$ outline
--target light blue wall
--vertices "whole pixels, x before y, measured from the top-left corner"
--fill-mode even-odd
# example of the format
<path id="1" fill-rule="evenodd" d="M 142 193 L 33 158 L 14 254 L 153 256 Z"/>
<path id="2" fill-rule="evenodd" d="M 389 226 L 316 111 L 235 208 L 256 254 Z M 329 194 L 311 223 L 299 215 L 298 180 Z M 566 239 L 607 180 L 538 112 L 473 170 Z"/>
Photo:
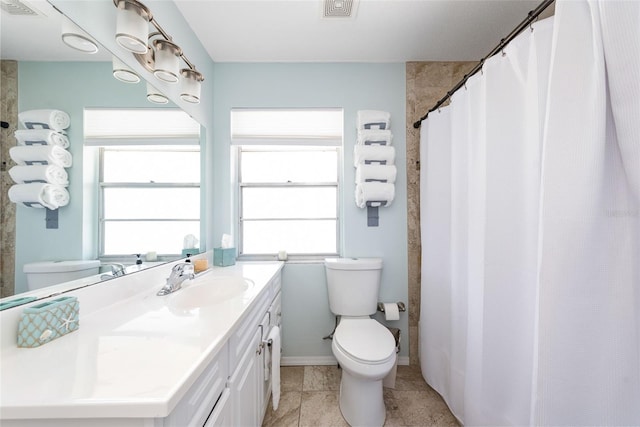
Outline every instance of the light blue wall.
<path id="1" fill-rule="evenodd" d="M 215 63 L 213 138 L 215 142 L 213 157 L 216 180 L 214 184 L 215 203 L 213 236 L 215 242 L 224 233 L 235 232 L 233 178 L 231 160 L 229 111 L 234 107 L 340 107 L 344 109 L 345 127 L 342 208 L 342 255 L 349 257 L 382 257 L 384 263 L 380 301 L 407 301 L 407 243 L 405 101 L 405 64 L 355 64 L 347 63 L 267 64 Z M 367 227 L 366 210 L 357 208 L 354 202 L 354 186 L 353 148 L 356 137 L 356 124 L 357 110 L 376 109 L 389 111 L 397 156 L 398 175 L 395 200 L 391 207 L 380 209 L 380 227 Z M 283 275 L 283 356 L 290 358 L 311 358 L 331 355 L 330 342 L 321 340 L 332 331 L 334 321 L 328 305 L 323 264 L 286 264 Z M 402 341 L 408 343 L 408 318 L 403 313 L 399 321 L 389 322 L 389 326 L 401 328 L 403 334 Z M 400 356 L 408 356 L 406 344 Z"/>
<path id="2" fill-rule="evenodd" d="M 146 97 L 146 90 L 143 84 L 130 85 L 118 81 L 112 77 L 112 63 L 96 62 L 19 62 L 18 67 L 18 111 L 34 109 L 59 109 L 68 113 L 71 119 L 71 125 L 67 130 L 73 162 L 72 168 L 67 169 L 70 180 L 70 204 L 58 210 L 59 229 L 46 229 L 44 210 L 17 205 L 16 220 L 16 293 L 26 291 L 26 279 L 22 271 L 23 263 L 36 261 L 93 258 L 97 255 L 95 244 L 97 221 L 95 211 L 83 213 L 83 109 L 93 107 L 150 107 Z"/>

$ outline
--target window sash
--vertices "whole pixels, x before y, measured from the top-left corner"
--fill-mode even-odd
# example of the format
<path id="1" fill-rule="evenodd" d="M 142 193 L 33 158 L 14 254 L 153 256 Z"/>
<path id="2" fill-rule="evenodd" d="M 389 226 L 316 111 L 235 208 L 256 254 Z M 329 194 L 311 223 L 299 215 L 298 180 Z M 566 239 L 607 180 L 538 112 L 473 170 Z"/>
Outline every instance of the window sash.
<path id="1" fill-rule="evenodd" d="M 246 149 L 243 147 L 238 147 L 238 191 L 239 195 L 238 200 L 238 252 L 239 256 L 250 258 L 263 256 L 274 255 L 280 250 L 290 250 L 286 248 L 273 249 L 276 252 L 266 253 L 246 253 L 244 242 L 245 242 L 245 223 L 264 221 L 282 222 L 291 221 L 335 221 L 335 246 L 332 251 L 327 252 L 323 251 L 319 251 L 300 253 L 289 252 L 289 254 L 294 256 L 298 255 L 306 258 L 318 256 L 330 256 L 339 254 L 340 231 L 341 225 L 340 214 L 339 169 L 340 157 L 338 148 L 334 148 L 337 152 L 336 161 L 338 165 L 336 169 L 336 181 L 326 182 L 243 182 L 240 171 L 242 170 L 242 153 L 248 151 L 253 151 L 253 147 Z M 276 218 L 270 217 L 261 217 L 253 216 L 250 218 L 243 218 L 244 189 L 257 188 L 335 188 L 335 212 L 333 216 L 329 217 L 280 217 Z M 269 151 L 269 147 L 262 147 L 261 150 L 265 151 Z M 273 147 L 276 149 L 282 149 L 284 147 Z M 325 147 L 320 147 L 319 150 L 325 150 Z"/>
<path id="2" fill-rule="evenodd" d="M 338 215 L 338 188 L 337 183 L 329 184 L 309 184 L 303 185 L 293 184 L 279 184 L 271 186 L 263 184 L 259 185 L 254 185 L 246 184 L 241 186 L 242 211 L 240 213 L 241 219 L 246 220 L 265 219 L 337 219 Z M 285 192 L 280 192 L 280 195 L 290 196 L 284 202 L 291 202 L 291 196 L 298 197 L 300 196 L 292 192 L 287 195 L 287 190 L 301 189 L 301 188 L 322 190 L 315 196 L 323 196 L 322 191 L 327 189 L 333 190 L 334 200 L 330 201 L 334 208 L 329 216 L 328 212 L 332 209 L 327 210 L 322 207 L 319 209 L 326 214 L 315 216 L 308 215 L 300 216 L 303 212 L 304 208 L 297 211 L 299 215 L 294 215 L 284 216 L 285 212 L 281 212 L 282 215 L 260 216 L 255 214 L 256 209 L 255 206 L 247 206 L 248 202 L 251 198 L 247 197 L 250 193 L 244 190 L 256 189 L 271 190 L 285 190 Z M 272 195 L 279 195 L 277 192 Z M 285 211 L 287 207 L 285 204 Z"/>
<path id="3" fill-rule="evenodd" d="M 101 228 L 102 237 L 106 235 L 106 228 L 111 227 L 120 228 L 120 232 L 115 235 L 121 235 L 123 234 L 127 236 L 127 245 L 118 251 L 113 249 L 114 243 L 104 238 L 101 238 L 100 257 L 116 257 L 129 256 L 134 253 L 144 252 L 148 250 L 154 250 L 161 256 L 174 256 L 179 254 L 183 245 L 182 238 L 187 234 L 200 235 L 200 220 L 163 220 L 160 219 L 156 220 L 116 220 L 102 221 Z M 163 236 L 168 230 L 175 239 L 167 240 Z M 157 227 L 158 223 L 163 231 L 163 233 L 157 233 Z M 111 245 L 111 252 L 106 254 L 108 244 Z M 148 226 L 155 223 L 157 225 L 149 229 Z M 130 245 L 135 247 L 132 252 Z M 114 237 L 114 233 L 109 235 Z"/>
<path id="4" fill-rule="evenodd" d="M 339 234 L 338 218 L 330 219 L 306 219 L 255 219 L 243 221 L 245 228 L 258 227 L 268 225 L 263 231 L 267 235 L 266 244 L 254 238 L 253 240 L 242 241 L 243 248 L 248 245 L 253 252 L 247 253 L 242 253 L 246 256 L 264 256 L 273 255 L 284 249 L 289 255 L 298 256 L 329 256 L 337 254 Z M 305 238 L 309 235 L 316 239 L 313 247 L 309 250 L 303 250 Z M 285 244 L 279 243 L 274 244 L 274 236 L 283 237 Z M 312 233 L 313 224 L 321 228 L 321 233 Z M 294 230 L 295 234 L 286 234 L 285 227 L 287 231 Z M 322 244 L 318 245 L 318 240 L 325 240 Z M 332 228 L 336 230 L 335 234 L 331 233 Z"/>
<path id="5" fill-rule="evenodd" d="M 124 226 L 127 223 L 137 224 L 138 230 L 146 224 L 155 223 L 165 223 L 164 229 L 173 227 L 171 224 L 177 225 L 181 223 L 197 223 L 197 235 L 195 231 L 183 232 L 176 236 L 176 240 L 180 240 L 185 235 L 190 233 L 200 237 L 200 217 L 201 207 L 198 208 L 198 216 L 195 218 L 158 217 L 154 218 L 140 217 L 134 218 L 105 218 L 105 189 L 178 189 L 182 188 L 195 189 L 200 189 L 200 183 L 166 183 L 144 182 L 104 182 L 104 178 L 105 158 L 104 154 L 105 150 L 114 150 L 111 148 L 103 148 L 99 149 L 99 227 L 98 231 L 99 253 L 99 257 L 116 257 L 124 255 L 130 255 L 131 250 L 124 253 L 105 253 L 110 242 L 107 242 L 107 228 L 111 225 L 120 224 Z M 170 246 L 176 249 L 172 252 L 165 253 L 161 248 L 161 244 L 155 244 L 152 242 L 141 242 L 136 245 L 146 244 L 137 251 L 148 249 L 149 243 L 161 255 L 175 255 L 179 254 L 183 242 L 180 241 Z M 158 147 L 159 150 L 168 149 L 168 147 Z M 195 230 L 195 226 L 187 228 L 190 230 Z M 124 149 L 129 151 L 133 147 L 129 147 Z M 135 240 L 135 235 L 131 237 Z"/>

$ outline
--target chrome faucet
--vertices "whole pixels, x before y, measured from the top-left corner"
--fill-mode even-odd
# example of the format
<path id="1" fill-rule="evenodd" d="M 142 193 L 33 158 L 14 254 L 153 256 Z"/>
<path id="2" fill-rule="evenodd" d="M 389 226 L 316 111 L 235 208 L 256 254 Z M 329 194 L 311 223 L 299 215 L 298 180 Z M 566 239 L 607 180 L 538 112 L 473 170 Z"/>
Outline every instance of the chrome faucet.
<path id="1" fill-rule="evenodd" d="M 194 268 L 193 264 L 189 261 L 186 262 L 177 264 L 172 268 L 170 276 L 166 279 L 166 283 L 163 287 L 157 294 L 159 296 L 163 296 L 174 292 L 181 289 L 182 283 L 186 280 L 195 278 Z"/>
<path id="2" fill-rule="evenodd" d="M 126 273 L 126 269 L 124 265 L 120 263 L 102 263 L 102 265 L 110 265 L 111 267 L 111 273 L 101 275 L 101 280 L 107 280 L 115 278 L 124 276 Z"/>
<path id="3" fill-rule="evenodd" d="M 111 265 L 112 269 L 112 273 L 114 277 L 120 277 L 125 275 L 126 274 L 126 270 L 124 265 L 120 263 L 112 263 Z"/>

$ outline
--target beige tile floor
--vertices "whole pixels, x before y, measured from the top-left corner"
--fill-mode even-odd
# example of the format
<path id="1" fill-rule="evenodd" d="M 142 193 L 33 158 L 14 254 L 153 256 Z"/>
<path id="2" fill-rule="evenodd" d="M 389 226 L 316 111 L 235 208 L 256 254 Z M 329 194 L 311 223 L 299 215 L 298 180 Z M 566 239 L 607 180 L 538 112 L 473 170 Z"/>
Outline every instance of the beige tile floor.
<path id="1" fill-rule="evenodd" d="M 309 426 L 348 427 L 340 412 L 338 398 L 341 370 L 334 366 L 281 367 L 281 395 L 278 410 L 274 412 L 270 401 L 262 427 L 296 427 Z M 459 427 L 457 422 L 440 396 L 424 382 L 418 367 L 398 366 L 395 389 L 384 388 L 384 397 L 386 408 L 386 417 L 385 426 L 444 426 Z"/>

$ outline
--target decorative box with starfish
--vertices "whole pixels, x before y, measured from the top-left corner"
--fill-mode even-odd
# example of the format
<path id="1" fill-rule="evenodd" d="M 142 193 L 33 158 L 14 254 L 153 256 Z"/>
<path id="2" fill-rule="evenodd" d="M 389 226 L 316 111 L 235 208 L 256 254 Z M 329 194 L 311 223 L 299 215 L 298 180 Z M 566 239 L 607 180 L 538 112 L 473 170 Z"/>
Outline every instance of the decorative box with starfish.
<path id="1" fill-rule="evenodd" d="M 70 296 L 66 296 L 25 308 L 22 313 L 18 327 L 18 347 L 22 347 L 31 348 L 38 347 L 64 335 L 76 330 L 79 328 L 79 302 L 76 297 Z"/>

